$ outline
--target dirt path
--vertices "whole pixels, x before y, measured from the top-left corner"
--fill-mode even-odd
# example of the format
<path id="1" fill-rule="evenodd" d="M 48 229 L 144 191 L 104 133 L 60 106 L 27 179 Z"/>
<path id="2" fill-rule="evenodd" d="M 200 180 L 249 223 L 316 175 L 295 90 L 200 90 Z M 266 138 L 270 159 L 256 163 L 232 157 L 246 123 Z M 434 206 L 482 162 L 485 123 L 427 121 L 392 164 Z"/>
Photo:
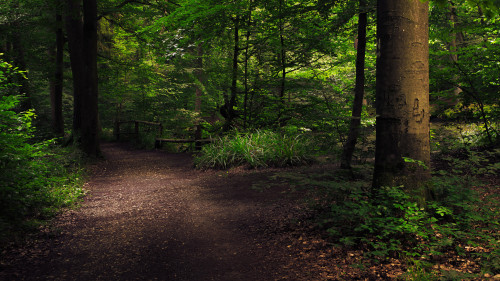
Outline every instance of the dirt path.
<path id="1" fill-rule="evenodd" d="M 106 160 L 97 165 L 94 174 L 85 186 L 90 192 L 81 208 L 65 213 L 56 220 L 54 229 L 15 256 L 0 277 L 6 280 L 211 280 L 277 280 L 286 275 L 287 253 L 280 245 L 273 246 L 268 237 L 269 220 L 274 221 L 287 217 L 293 207 L 279 191 L 268 193 L 251 189 L 251 184 L 266 176 L 260 172 L 242 171 L 237 173 L 217 171 L 205 172 L 193 170 L 191 158 L 184 154 L 169 154 L 162 152 L 136 150 L 122 145 L 104 144 L 103 149 Z"/>

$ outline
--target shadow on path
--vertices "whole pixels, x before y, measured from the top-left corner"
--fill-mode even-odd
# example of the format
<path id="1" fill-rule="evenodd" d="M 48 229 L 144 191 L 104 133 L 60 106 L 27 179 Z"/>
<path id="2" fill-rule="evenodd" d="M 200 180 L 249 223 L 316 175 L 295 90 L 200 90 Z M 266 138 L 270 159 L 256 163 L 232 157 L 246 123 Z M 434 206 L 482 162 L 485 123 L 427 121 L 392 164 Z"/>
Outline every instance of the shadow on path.
<path id="1" fill-rule="evenodd" d="M 85 187 L 90 192 L 80 208 L 66 212 L 57 218 L 51 231 L 15 254 L 0 273 L 0 279 L 11 280 L 263 280 L 277 280 L 282 276 L 284 260 L 288 263 L 286 250 L 270 246 L 260 229 L 278 204 L 287 204 L 280 199 L 280 192 L 271 195 L 250 189 L 251 183 L 266 177 L 266 173 L 243 171 L 235 174 L 219 171 L 206 172 L 193 170 L 191 156 L 184 154 L 169 154 L 164 152 L 138 150 L 119 144 L 109 143 L 102 146 L 106 160 L 97 164 L 89 181 Z"/>

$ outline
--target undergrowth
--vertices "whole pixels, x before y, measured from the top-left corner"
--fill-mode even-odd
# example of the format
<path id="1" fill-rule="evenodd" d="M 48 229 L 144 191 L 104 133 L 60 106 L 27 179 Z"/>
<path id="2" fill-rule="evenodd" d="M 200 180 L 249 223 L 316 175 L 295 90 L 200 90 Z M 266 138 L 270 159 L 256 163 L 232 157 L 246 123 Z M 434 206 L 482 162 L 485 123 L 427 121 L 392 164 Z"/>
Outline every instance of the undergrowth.
<path id="1" fill-rule="evenodd" d="M 81 154 L 73 148 L 60 148 L 54 140 L 36 141 L 33 136 L 35 130 L 32 125 L 32 121 L 35 116 L 32 111 L 16 112 L 15 109 L 21 99 L 17 96 L 0 96 L 0 248 L 13 239 L 23 237 L 23 233 L 29 232 L 54 215 L 62 208 L 73 204 L 83 194 L 82 185 L 82 170 L 80 166 Z"/>
<path id="2" fill-rule="evenodd" d="M 225 169 L 236 166 L 247 165 L 252 168 L 263 167 L 279 167 L 299 165 L 311 162 L 313 160 L 311 146 L 307 140 L 302 134 L 294 135 L 282 134 L 270 131 L 256 131 L 255 133 L 243 134 L 237 133 L 223 137 L 212 143 L 204 146 L 200 154 L 194 158 L 195 164 L 197 168 L 204 169 L 212 168 L 219 169 Z"/>
<path id="3" fill-rule="evenodd" d="M 464 277 L 463 272 L 436 272 L 434 265 L 452 260 L 456 263 L 471 261 L 477 262 L 483 272 L 493 275 L 500 274 L 500 235 L 498 194 L 488 194 L 487 198 L 482 198 L 477 187 L 481 185 L 474 175 L 462 171 L 470 171 L 470 166 L 456 165 L 452 172 L 437 172 L 428 187 L 433 197 L 422 205 L 420 200 L 404 191 L 404 187 L 384 187 L 376 192 L 372 191 L 369 183 L 365 180 L 354 181 L 340 171 L 326 174 L 279 174 L 280 179 L 288 181 L 294 189 L 313 190 L 312 206 L 320 211 L 315 224 L 329 236 L 333 243 L 349 248 L 363 250 L 366 257 L 377 262 L 384 262 L 394 258 L 402 260 L 407 264 L 408 272 L 403 278 L 410 280 L 439 280 L 431 277 L 451 275 Z M 483 168 L 475 170 L 477 172 L 498 173 L 496 161 L 488 165 L 483 162 Z"/>

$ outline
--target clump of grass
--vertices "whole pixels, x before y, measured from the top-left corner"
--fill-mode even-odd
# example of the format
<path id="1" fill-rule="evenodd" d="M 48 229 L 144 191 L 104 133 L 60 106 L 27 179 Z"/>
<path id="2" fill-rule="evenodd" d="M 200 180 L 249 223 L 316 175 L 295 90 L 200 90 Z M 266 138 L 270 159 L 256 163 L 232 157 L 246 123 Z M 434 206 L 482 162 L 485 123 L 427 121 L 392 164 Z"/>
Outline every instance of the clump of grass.
<path id="1" fill-rule="evenodd" d="M 300 165 L 309 163 L 313 160 L 311 146 L 307 139 L 302 135 L 285 135 L 270 131 L 256 131 L 255 133 L 243 134 L 237 133 L 233 135 L 223 137 L 210 144 L 203 147 L 201 154 L 195 158 L 195 166 L 202 169 L 216 168 L 214 169 L 225 169 L 236 166 L 247 165 L 252 168 L 263 167 L 280 167 Z"/>

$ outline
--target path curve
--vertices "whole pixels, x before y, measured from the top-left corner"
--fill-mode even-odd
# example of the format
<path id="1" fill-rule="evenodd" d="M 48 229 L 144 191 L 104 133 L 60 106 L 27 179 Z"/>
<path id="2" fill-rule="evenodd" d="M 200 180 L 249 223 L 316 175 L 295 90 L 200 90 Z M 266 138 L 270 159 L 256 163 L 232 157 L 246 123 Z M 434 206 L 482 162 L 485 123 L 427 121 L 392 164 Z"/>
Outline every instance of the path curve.
<path id="1" fill-rule="evenodd" d="M 201 172 L 193 169 L 191 157 L 185 154 L 171 154 L 159 151 L 138 150 L 121 144 L 108 143 L 101 146 L 106 160 L 99 163 L 85 188 L 90 192 L 80 208 L 65 213 L 56 220 L 54 230 L 30 246 L 29 250 L 11 263 L 10 271 L 3 272 L 3 277 L 14 280 L 233 280 L 277 280 L 286 275 L 287 253 L 281 246 L 266 242 L 266 231 L 262 230 L 270 220 L 279 220 L 281 216 L 286 218 L 289 207 L 287 201 L 280 198 L 280 192 L 268 194 L 251 189 L 251 184 L 263 178 L 262 173 L 243 171 L 232 173 L 220 171 Z"/>

